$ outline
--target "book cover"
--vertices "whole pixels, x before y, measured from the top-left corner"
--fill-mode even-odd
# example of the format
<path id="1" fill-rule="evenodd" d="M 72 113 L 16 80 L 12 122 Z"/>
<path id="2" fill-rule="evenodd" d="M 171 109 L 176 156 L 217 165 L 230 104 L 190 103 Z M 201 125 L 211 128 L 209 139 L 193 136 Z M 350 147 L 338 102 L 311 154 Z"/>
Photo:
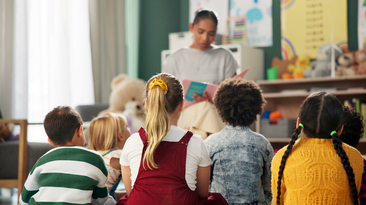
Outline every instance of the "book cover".
<path id="1" fill-rule="evenodd" d="M 183 90 L 184 88 L 185 107 L 187 107 L 195 103 L 195 99 L 193 98 L 193 94 L 197 94 L 201 96 L 203 95 L 204 91 L 206 91 L 209 98 L 212 100 L 217 89 L 219 85 L 215 84 L 194 81 L 186 79 L 182 79 Z M 232 77 L 233 78 L 242 78 L 248 72 L 249 68 L 248 66 L 246 69 L 245 69 L 240 73 Z"/>
<path id="2" fill-rule="evenodd" d="M 183 79 L 182 84 L 183 84 L 185 103 L 185 107 L 187 107 L 195 103 L 195 99 L 191 96 L 193 96 L 193 94 L 197 94 L 201 96 L 203 95 L 204 91 L 206 91 L 209 98 L 212 99 L 218 87 L 218 85 L 209 83 L 206 83 L 188 80 L 187 79 Z"/>

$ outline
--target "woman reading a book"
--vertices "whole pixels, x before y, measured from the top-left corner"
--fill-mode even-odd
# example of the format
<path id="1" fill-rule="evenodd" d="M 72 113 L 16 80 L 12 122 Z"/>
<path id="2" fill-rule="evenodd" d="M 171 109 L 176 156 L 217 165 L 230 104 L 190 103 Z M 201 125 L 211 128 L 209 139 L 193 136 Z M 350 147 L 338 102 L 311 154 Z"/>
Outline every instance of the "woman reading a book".
<path id="1" fill-rule="evenodd" d="M 218 84 L 224 80 L 233 77 L 236 73 L 236 69 L 239 67 L 231 52 L 224 48 L 218 47 L 212 44 L 215 40 L 218 21 L 217 17 L 213 11 L 207 10 L 199 10 L 196 15 L 192 24 L 190 24 L 190 30 L 193 34 L 194 42 L 189 48 L 183 48 L 170 55 L 166 62 L 162 67 L 162 71 L 174 75 L 181 81 L 185 79 L 201 82 L 205 82 L 214 84 Z M 205 91 L 202 96 L 198 95 L 192 95 L 196 102 L 201 102 L 188 107 L 190 111 L 186 110 L 182 113 L 182 117 L 178 123 L 182 128 L 187 129 L 195 133 L 200 134 L 204 139 L 208 134 L 220 131 L 225 125 L 222 123 L 220 118 L 214 110 L 211 99 L 207 97 Z"/>

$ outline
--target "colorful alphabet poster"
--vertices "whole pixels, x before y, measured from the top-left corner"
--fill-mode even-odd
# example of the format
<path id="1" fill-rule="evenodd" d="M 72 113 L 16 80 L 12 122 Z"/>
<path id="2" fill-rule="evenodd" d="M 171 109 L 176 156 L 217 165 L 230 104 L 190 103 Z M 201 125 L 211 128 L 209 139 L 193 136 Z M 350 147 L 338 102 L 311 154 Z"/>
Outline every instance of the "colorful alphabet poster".
<path id="1" fill-rule="evenodd" d="M 225 22 L 228 16 L 229 4 L 229 0 L 190 0 L 189 20 L 191 24 L 192 23 L 194 19 L 196 11 L 199 9 L 207 9 L 214 10 L 218 16 L 219 20 L 217 33 L 220 34 L 224 34 L 224 33 L 226 26 L 226 22 Z"/>
<path id="2" fill-rule="evenodd" d="M 365 48 L 366 40 L 366 0 L 359 0 L 358 3 L 358 49 L 362 49 Z"/>
<path id="3" fill-rule="evenodd" d="M 327 43 L 331 43 L 331 41 L 339 46 L 344 50 L 348 50 L 347 21 L 347 0 L 281 0 L 281 31 L 282 35 L 281 40 L 281 46 L 282 58 L 288 60 L 297 55 L 307 55 L 311 58 L 315 59 L 320 46 Z"/>
<path id="4" fill-rule="evenodd" d="M 230 0 L 229 11 L 230 17 L 236 17 L 245 16 L 246 18 L 245 28 L 246 32 L 246 38 L 248 39 L 250 47 L 264 47 L 273 45 L 272 20 L 272 0 Z"/>
<path id="5" fill-rule="evenodd" d="M 226 29 L 223 40 L 223 44 L 243 44 L 247 45 L 248 41 L 247 37 L 246 36 L 246 27 L 245 29 L 246 21 L 246 17 L 244 16 L 240 17 L 228 17 L 226 23 Z"/>

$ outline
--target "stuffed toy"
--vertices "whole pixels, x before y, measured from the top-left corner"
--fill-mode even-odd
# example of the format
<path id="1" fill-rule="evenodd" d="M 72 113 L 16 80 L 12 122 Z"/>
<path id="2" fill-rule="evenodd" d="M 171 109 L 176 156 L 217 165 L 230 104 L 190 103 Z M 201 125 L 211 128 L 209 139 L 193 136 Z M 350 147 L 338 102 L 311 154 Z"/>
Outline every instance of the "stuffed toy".
<path id="1" fill-rule="evenodd" d="M 126 118 L 130 129 L 132 134 L 138 131 L 141 127 L 145 127 L 145 112 L 144 105 L 141 103 L 134 100 L 130 101 L 128 101 L 125 106 L 125 110 L 122 113 Z"/>
<path id="2" fill-rule="evenodd" d="M 366 74 L 366 49 L 362 49 L 355 52 L 355 61 L 357 65 L 352 67 L 355 72 L 355 74 Z"/>
<path id="3" fill-rule="evenodd" d="M 15 135 L 12 133 L 14 126 L 15 125 L 11 123 L 7 124 L 0 122 L 0 142 L 3 141 L 14 141 L 19 140 L 19 135 Z"/>
<path id="4" fill-rule="evenodd" d="M 336 60 L 343 52 L 343 50 L 337 45 L 333 43 L 328 43 L 330 44 L 325 44 L 321 46 L 317 54 L 317 59 L 313 62 L 312 63 L 313 69 L 311 72 L 307 72 L 304 74 L 308 77 L 318 77 L 329 76 L 331 75 L 331 71 L 332 69 L 336 70 L 336 67 L 332 68 L 332 49 L 334 49 L 334 59 Z M 334 67 L 336 64 L 336 62 L 334 62 Z"/>
<path id="5" fill-rule="evenodd" d="M 290 64 L 288 67 L 288 71 L 291 72 L 292 76 L 292 78 L 303 78 L 305 77 L 304 72 L 306 72 L 306 70 L 311 70 L 311 68 L 309 64 L 310 63 L 310 59 L 309 57 L 304 55 L 305 56 L 299 56 L 297 59 L 295 64 Z"/>
<path id="6" fill-rule="evenodd" d="M 293 77 L 287 72 L 288 65 L 292 64 L 296 64 L 295 63 L 297 59 L 297 56 L 295 56 L 290 60 L 282 60 L 277 57 L 274 57 L 272 61 L 272 67 L 278 66 L 278 78 L 282 78 L 285 79 Z"/>
<path id="7" fill-rule="evenodd" d="M 355 59 L 355 53 L 353 52 L 347 52 L 342 54 L 338 57 L 337 62 L 338 65 L 335 73 L 337 77 L 338 76 L 350 76 L 355 75 L 355 72 L 353 68 L 356 64 Z"/>
<path id="8" fill-rule="evenodd" d="M 132 134 L 138 131 L 140 127 L 145 127 L 145 118 L 144 111 L 145 108 L 143 104 L 144 100 L 145 85 L 145 81 L 140 79 L 131 79 L 125 74 L 121 74 L 112 79 L 111 85 L 111 92 L 109 102 L 109 108 L 100 112 L 98 116 L 104 115 L 110 112 L 113 113 L 119 113 L 125 116 Z"/>
<path id="9" fill-rule="evenodd" d="M 112 89 L 109 100 L 109 108 L 100 112 L 98 115 L 99 116 L 103 115 L 109 112 L 116 113 L 121 113 L 125 110 L 125 106 L 127 102 L 131 101 L 135 101 L 141 104 L 143 104 L 144 99 L 145 85 L 145 81 L 140 79 L 131 79 L 125 74 L 121 74 L 112 79 L 111 88 Z"/>

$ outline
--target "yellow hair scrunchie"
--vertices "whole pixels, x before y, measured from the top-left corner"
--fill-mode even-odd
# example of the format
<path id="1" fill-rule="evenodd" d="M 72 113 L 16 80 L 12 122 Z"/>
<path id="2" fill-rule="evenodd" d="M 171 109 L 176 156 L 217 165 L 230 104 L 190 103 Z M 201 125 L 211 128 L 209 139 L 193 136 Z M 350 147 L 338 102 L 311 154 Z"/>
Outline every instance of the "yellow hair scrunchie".
<path id="1" fill-rule="evenodd" d="M 160 86 L 164 93 L 165 94 L 167 93 L 168 89 L 167 85 L 166 84 L 163 80 L 159 80 L 155 79 L 151 81 L 149 85 L 149 89 L 150 89 L 154 86 L 156 85 Z"/>

